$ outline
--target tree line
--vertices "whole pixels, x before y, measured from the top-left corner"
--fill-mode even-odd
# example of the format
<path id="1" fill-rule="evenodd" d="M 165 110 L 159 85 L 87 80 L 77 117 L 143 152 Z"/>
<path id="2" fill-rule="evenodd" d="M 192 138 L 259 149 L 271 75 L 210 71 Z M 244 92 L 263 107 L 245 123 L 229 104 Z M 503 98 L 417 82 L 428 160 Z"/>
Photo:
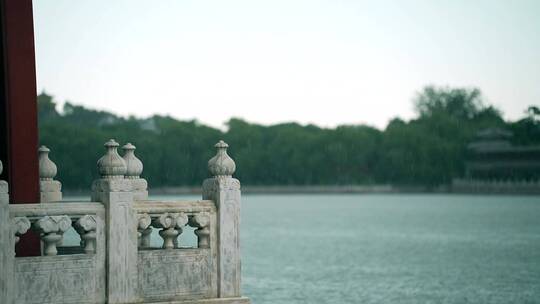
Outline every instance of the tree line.
<path id="1" fill-rule="evenodd" d="M 230 144 L 229 153 L 237 163 L 236 176 L 246 185 L 334 185 L 367 184 L 421 185 L 431 187 L 451 182 L 452 178 L 463 176 L 468 144 L 479 130 L 491 127 L 504 128 L 514 133 L 513 142 L 522 145 L 540 144 L 540 110 L 535 106 L 529 107 L 521 120 L 505 122 L 500 111 L 484 103 L 479 89 L 452 88 L 427 86 L 413 100 L 417 116 L 409 121 L 393 118 L 384 130 L 365 125 L 342 125 L 335 128 L 322 128 L 315 125 L 301 125 L 293 122 L 266 126 L 234 118 L 228 120 L 226 132 L 194 121 L 180 121 L 168 116 L 155 115 L 148 118 L 124 117 L 107 112 L 90 109 L 66 101 L 60 112 L 52 96 L 42 92 L 38 97 L 38 107 L 40 142 L 52 149 L 50 157 L 58 166 L 58 178 L 69 190 L 88 189 L 93 179 L 97 178 L 96 162 L 104 153 L 103 143 L 111 137 L 122 143 L 131 142 L 137 146 L 136 154 L 144 163 L 143 176 L 148 179 L 150 187 L 199 185 L 208 175 L 206 163 L 215 153 L 213 145 L 221 138 Z"/>

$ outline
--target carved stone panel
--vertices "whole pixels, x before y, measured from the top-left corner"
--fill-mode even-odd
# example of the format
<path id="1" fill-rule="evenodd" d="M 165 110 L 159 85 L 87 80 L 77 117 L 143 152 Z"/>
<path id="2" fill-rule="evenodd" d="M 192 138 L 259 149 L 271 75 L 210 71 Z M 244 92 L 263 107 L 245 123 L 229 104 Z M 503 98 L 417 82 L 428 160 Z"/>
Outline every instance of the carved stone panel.
<path id="1" fill-rule="evenodd" d="M 215 284 L 217 277 L 217 273 L 215 261 L 210 249 L 184 249 L 180 250 L 163 250 L 139 251 L 138 258 L 138 277 L 140 297 L 147 301 L 163 301 L 212 298 L 217 296 L 217 290 Z"/>
<path id="2" fill-rule="evenodd" d="M 21 258 L 17 258 L 15 265 L 15 282 L 17 282 L 16 303 L 102 303 L 105 301 L 105 291 L 100 282 L 104 277 L 98 272 L 100 268 L 96 266 L 96 255 L 72 255 L 69 256 L 33 257 Z"/>

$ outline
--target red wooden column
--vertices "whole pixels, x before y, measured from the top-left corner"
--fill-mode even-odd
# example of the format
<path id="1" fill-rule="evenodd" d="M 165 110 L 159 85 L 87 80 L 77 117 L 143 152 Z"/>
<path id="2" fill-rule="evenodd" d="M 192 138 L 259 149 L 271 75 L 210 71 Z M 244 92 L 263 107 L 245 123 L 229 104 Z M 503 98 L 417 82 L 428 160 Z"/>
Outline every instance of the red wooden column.
<path id="1" fill-rule="evenodd" d="M 37 152 L 38 142 L 35 57 L 33 23 L 32 0 L 1 0 L 2 68 L 2 81 L 0 126 L 1 146 L 0 157 L 4 164 L 4 174 L 2 178 L 9 182 L 11 203 L 39 203 L 39 180 Z M 21 239 L 17 248 L 17 255 L 39 255 L 40 251 L 39 239 L 34 235 L 27 235 Z"/>

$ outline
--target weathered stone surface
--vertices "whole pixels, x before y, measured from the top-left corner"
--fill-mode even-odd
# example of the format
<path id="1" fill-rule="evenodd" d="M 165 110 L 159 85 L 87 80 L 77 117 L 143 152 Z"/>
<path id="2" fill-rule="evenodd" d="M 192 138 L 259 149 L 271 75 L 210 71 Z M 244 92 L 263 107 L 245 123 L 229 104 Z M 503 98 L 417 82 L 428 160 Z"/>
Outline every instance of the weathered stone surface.
<path id="1" fill-rule="evenodd" d="M 147 181 L 145 179 L 139 178 L 133 178 L 129 180 L 131 180 L 133 191 L 147 191 L 148 185 Z"/>
<path id="2" fill-rule="evenodd" d="M 38 150 L 39 168 L 39 172 L 40 180 L 53 180 L 57 173 L 57 167 L 55 163 L 50 160 L 48 155 L 50 151 L 46 146 L 41 146 Z"/>
<path id="3" fill-rule="evenodd" d="M 180 249 L 176 248 L 157 250 L 139 250 L 138 274 L 139 284 L 139 298 L 146 303 L 157 301 L 175 301 L 217 297 L 217 248 L 216 209 L 213 201 L 185 201 L 181 202 L 135 202 L 135 208 L 139 214 L 139 218 L 145 218 L 145 213 L 152 217 L 154 227 L 166 227 L 180 229 L 190 221 L 195 215 L 202 214 L 200 221 L 205 224 L 209 231 L 208 241 L 210 245 L 206 248 Z M 141 228 L 147 227 L 144 222 Z"/>
<path id="4" fill-rule="evenodd" d="M 210 248 L 210 234 L 211 234 L 209 226 L 210 222 L 210 218 L 209 214 L 205 213 L 198 213 L 190 218 L 190 225 L 198 228 L 193 232 L 197 235 L 198 239 L 198 248 Z"/>
<path id="5" fill-rule="evenodd" d="M 122 179 L 101 179 L 95 180 L 92 184 L 92 192 L 132 192 L 132 184 L 129 180 L 121 178 Z"/>
<path id="6" fill-rule="evenodd" d="M 219 239 L 218 258 L 218 295 L 220 298 L 233 297 L 239 297 L 241 294 L 241 266 L 239 226 L 240 224 L 240 181 L 231 177 L 235 170 L 235 163 L 227 154 L 228 145 L 221 140 L 215 146 L 218 150 L 216 156 L 211 159 L 208 163 L 209 170 L 214 177 L 207 179 L 203 182 L 203 199 L 208 199 L 213 200 L 216 205 L 217 210 L 218 241 Z"/>
<path id="7" fill-rule="evenodd" d="M 40 202 L 43 203 L 58 202 L 62 200 L 62 193 L 60 192 L 41 192 L 40 195 Z"/>
<path id="8" fill-rule="evenodd" d="M 16 280 L 20 286 L 16 301 L 19 303 L 58 303 L 65 302 L 69 303 L 90 302 L 92 298 L 95 287 L 92 280 L 86 284 L 83 283 L 93 276 L 93 266 L 92 256 L 58 256 L 54 259 L 50 258 L 45 259 L 40 257 L 16 258 Z"/>
<path id="9" fill-rule="evenodd" d="M 61 184 L 59 181 L 53 180 L 43 180 L 45 181 L 40 181 L 40 191 L 43 192 L 60 192 L 61 190 Z"/>
<path id="10" fill-rule="evenodd" d="M 39 184 L 40 184 L 40 202 L 43 203 L 58 202 L 62 200 L 61 184 L 59 181 L 53 180 L 41 180 Z"/>
<path id="11" fill-rule="evenodd" d="M 35 257 L 15 258 L 15 273 L 13 281 L 17 283 L 15 287 L 15 303 L 106 303 L 105 268 L 105 227 L 103 219 L 104 213 L 102 208 L 93 208 L 95 212 L 91 218 L 95 220 L 96 246 L 95 253 L 57 256 Z M 44 207 L 35 209 L 47 210 L 47 206 L 65 205 L 62 203 L 40 205 Z M 93 229 L 93 223 L 89 226 L 85 224 L 86 228 Z M 35 217 L 40 211 L 28 215 Z M 59 211 L 51 208 L 52 214 Z M 53 229 L 54 224 L 46 230 Z"/>
<path id="12" fill-rule="evenodd" d="M 184 201 L 180 202 L 160 201 L 155 201 L 135 202 L 134 205 L 135 208 L 139 214 L 144 213 L 158 215 L 164 212 L 169 212 L 178 213 L 182 212 L 187 213 L 196 213 L 203 212 L 216 213 L 216 208 L 214 202 L 210 200 L 200 200 L 196 201 Z"/>
<path id="13" fill-rule="evenodd" d="M 182 299 L 189 299 L 212 298 L 217 296 L 217 292 L 215 284 L 217 279 L 216 262 L 216 257 L 210 249 L 175 249 L 171 250 L 150 250 L 140 251 L 138 257 L 138 272 L 140 297 L 146 302 L 179 300 Z"/>
<path id="14" fill-rule="evenodd" d="M 215 201 L 215 196 L 218 192 L 223 191 L 241 191 L 241 186 L 239 180 L 230 177 L 222 176 L 217 176 L 217 177 L 205 179 L 203 182 L 203 186 L 202 193 L 203 200 L 210 200 Z"/>
<path id="15" fill-rule="evenodd" d="M 64 232 L 68 230 L 71 226 L 71 219 L 66 215 L 62 215 L 60 216 L 46 216 L 41 218 L 36 222 L 34 224 L 35 229 L 41 233 L 40 237 L 44 245 L 44 249 L 43 251 L 45 255 L 57 255 L 57 244 L 62 240 L 62 236 Z"/>
<path id="16" fill-rule="evenodd" d="M 42 146 L 38 149 L 39 159 L 39 165 L 40 187 L 40 203 L 46 203 L 60 201 L 62 200 L 61 183 L 53 179 L 57 173 L 57 167 L 55 163 L 50 160 L 48 155 L 50 151 L 46 146 Z"/>
<path id="17" fill-rule="evenodd" d="M 126 164 L 126 178 L 131 179 L 138 179 L 143 170 L 143 165 L 142 161 L 135 156 L 134 152 L 136 149 L 136 147 L 130 143 L 128 143 L 121 148 L 125 151 L 123 158 Z"/>
<path id="18" fill-rule="evenodd" d="M 106 209 L 107 219 L 107 236 L 108 244 L 107 255 L 108 265 L 107 274 L 108 282 L 107 293 L 108 303 L 130 303 L 136 301 L 137 278 L 137 219 L 135 211 L 133 208 L 133 198 L 131 192 L 105 192 L 100 195 Z"/>
<path id="19" fill-rule="evenodd" d="M 148 199 L 148 192 L 147 187 L 148 189 L 148 184 L 146 180 L 141 178 L 129 178 L 131 179 L 127 179 L 131 182 L 132 186 L 132 189 L 134 201 L 143 201 Z"/>
<path id="20" fill-rule="evenodd" d="M 118 154 L 117 149 L 119 145 L 114 139 L 111 139 L 104 144 L 106 151 L 105 155 L 100 158 L 97 163 L 98 170 L 102 178 L 107 179 L 123 178 L 126 173 L 127 167 L 125 162 L 123 158 Z"/>
<path id="21" fill-rule="evenodd" d="M 79 217 L 88 214 L 95 214 L 104 219 L 105 210 L 102 203 L 92 202 L 70 202 L 68 203 L 32 204 L 11 204 L 9 207 L 11 217 L 24 216 L 31 218 L 38 218 L 46 216 L 61 215 L 67 214 L 71 217 Z"/>
<path id="22" fill-rule="evenodd" d="M 133 195 L 134 201 L 140 201 L 148 199 L 148 184 L 146 180 L 140 177 L 143 170 L 143 165 L 142 161 L 135 156 L 134 152 L 136 147 L 130 143 L 128 143 L 122 147 L 125 152 L 123 158 L 126 164 L 126 168 L 125 178 L 131 182 L 132 186 Z"/>
<path id="23" fill-rule="evenodd" d="M 138 246 L 141 248 L 149 248 L 151 243 L 151 237 L 152 229 L 150 226 L 151 222 L 151 218 L 148 214 L 144 213 L 142 214 L 138 214 L 137 218 L 138 218 L 137 230 L 138 232 Z"/>
<path id="24" fill-rule="evenodd" d="M 147 201 L 147 182 L 139 177 L 143 167 L 128 154 L 123 160 L 116 152 L 117 143 L 112 140 L 106 143 L 107 153 L 99 160 L 98 165 L 102 178 L 92 183 L 92 202 L 83 203 L 79 202 L 61 203 L 50 202 L 61 197 L 61 184 L 53 179 L 54 175 L 48 160 L 42 155 L 45 170 L 40 184 L 43 204 L 8 205 L 8 184 L 0 180 L 0 270 L 2 274 L 0 281 L 0 303 L 122 303 L 247 304 L 250 300 L 240 296 L 240 250 L 239 245 L 240 203 L 240 182 L 230 176 L 235 170 L 235 163 L 226 153 L 227 145 L 223 142 L 217 143 L 218 153 L 209 163 L 210 170 L 215 177 L 205 180 L 203 184 L 203 196 L 206 200 L 178 202 L 157 202 Z M 14 246 L 16 237 L 29 229 L 31 223 L 40 234 L 45 246 L 44 253 L 48 256 L 14 258 Z M 71 249 L 62 246 L 61 255 L 57 256 L 56 247 L 62 234 L 73 225 L 81 237 L 82 252 L 78 245 Z M 186 224 L 197 228 L 198 248 L 178 248 L 176 241 Z M 155 228 L 162 228 L 160 234 L 164 239 L 164 249 L 150 248 L 150 232 Z M 134 149 L 127 144 L 126 152 Z"/>
<path id="25" fill-rule="evenodd" d="M 15 236 L 15 244 L 18 243 L 20 236 L 24 235 L 30 228 L 31 224 L 30 220 L 26 217 L 16 217 L 12 218 L 11 223 L 12 232 L 11 234 Z"/>
<path id="26" fill-rule="evenodd" d="M 106 253 L 107 261 L 107 288 L 106 288 L 108 303 L 127 303 L 136 302 L 137 274 L 138 221 L 136 212 L 133 207 L 133 186 L 130 180 L 123 178 L 127 170 L 126 162 L 117 152 L 118 143 L 112 139 L 104 145 L 107 150 L 104 156 L 98 160 L 98 170 L 102 178 L 95 181 L 92 185 L 92 200 L 101 202 L 105 205 L 106 213 L 106 227 L 107 249 Z"/>
<path id="27" fill-rule="evenodd" d="M 0 194 L 8 194 L 9 192 L 9 187 L 7 182 L 2 180 L 0 180 Z"/>
<path id="28" fill-rule="evenodd" d="M 179 214 L 166 212 L 154 218 L 152 222 L 153 226 L 159 228 L 164 228 L 159 231 L 159 235 L 163 238 L 163 249 L 171 249 L 175 247 L 175 241 L 180 232 L 181 234 L 181 229 L 176 229 L 176 219 Z"/>
<path id="29" fill-rule="evenodd" d="M 249 304 L 251 303 L 248 297 L 236 297 L 234 298 L 218 298 L 210 299 L 192 300 L 182 301 L 184 300 L 178 301 L 156 302 L 146 302 L 149 304 Z"/>
<path id="30" fill-rule="evenodd" d="M 81 243 L 84 244 L 84 249 L 85 253 L 89 254 L 91 253 L 95 253 L 96 234 L 97 222 L 97 218 L 93 215 L 85 215 L 76 221 L 74 226 L 76 230 L 79 234 L 81 238 Z"/>
<path id="31" fill-rule="evenodd" d="M 3 181 L 0 181 L 0 303 L 11 303 L 14 292 L 13 278 L 14 276 L 14 258 L 15 254 L 14 249 L 14 235 L 12 232 L 12 226 L 9 216 L 9 197 L 7 193 L 7 182 Z"/>
<path id="32" fill-rule="evenodd" d="M 208 162 L 208 168 L 212 176 L 231 176 L 235 171 L 236 167 L 235 163 L 232 158 L 231 159 L 227 153 L 228 144 L 221 140 L 214 146 L 217 148 L 217 154 L 212 158 Z"/>
<path id="33" fill-rule="evenodd" d="M 15 303 L 105 303 L 104 283 L 105 281 L 104 273 L 104 260 L 99 261 L 95 255 L 67 255 L 69 256 L 39 257 L 33 257 L 17 258 L 15 261 L 17 289 Z M 101 262 L 103 266 L 99 267 L 97 262 Z"/>
<path id="34" fill-rule="evenodd" d="M 211 199 L 215 202 L 217 210 L 217 220 L 219 245 L 218 252 L 218 297 L 239 297 L 241 294 L 241 264 L 239 227 L 240 223 L 240 182 L 233 178 L 225 176 L 218 176 L 204 181 L 203 186 L 203 199 Z"/>

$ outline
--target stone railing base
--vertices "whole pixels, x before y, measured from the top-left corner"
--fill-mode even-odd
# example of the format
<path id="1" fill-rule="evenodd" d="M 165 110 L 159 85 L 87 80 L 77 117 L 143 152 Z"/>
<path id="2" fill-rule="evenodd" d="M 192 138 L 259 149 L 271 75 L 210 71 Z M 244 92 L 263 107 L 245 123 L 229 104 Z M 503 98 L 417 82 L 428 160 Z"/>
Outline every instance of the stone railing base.
<path id="1" fill-rule="evenodd" d="M 225 298 L 205 299 L 195 300 L 181 301 L 177 301 L 157 302 L 147 302 L 147 304 L 249 304 L 251 303 L 248 297 L 236 297 L 234 298 Z"/>

